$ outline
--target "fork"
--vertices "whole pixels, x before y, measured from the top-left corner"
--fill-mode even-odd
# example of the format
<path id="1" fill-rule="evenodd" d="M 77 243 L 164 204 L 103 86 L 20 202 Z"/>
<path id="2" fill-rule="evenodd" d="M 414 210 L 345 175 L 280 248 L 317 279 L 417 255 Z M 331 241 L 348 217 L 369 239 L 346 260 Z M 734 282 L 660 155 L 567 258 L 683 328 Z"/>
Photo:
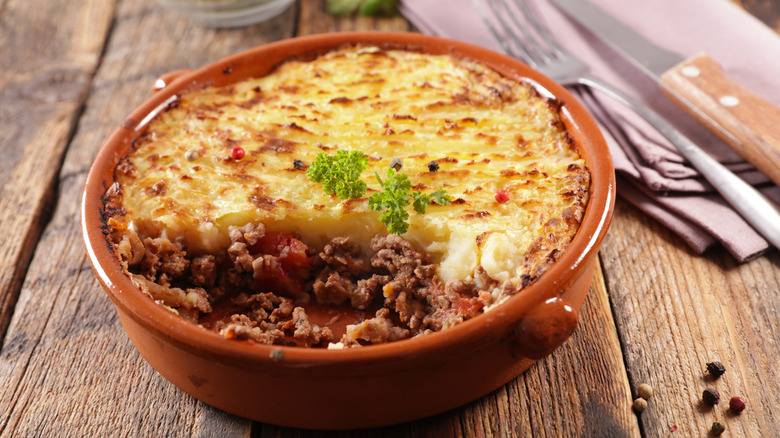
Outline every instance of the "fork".
<path id="1" fill-rule="evenodd" d="M 489 31 L 507 54 L 521 60 L 562 85 L 569 87 L 586 86 L 607 95 L 636 112 L 668 139 L 680 152 L 740 214 L 747 221 L 775 247 L 780 248 L 780 208 L 747 183 L 710 156 L 653 110 L 637 100 L 593 75 L 587 65 L 560 46 L 544 25 L 539 13 L 530 5 L 523 0 L 473 0 Z M 526 23 L 521 22 L 520 15 Z"/>

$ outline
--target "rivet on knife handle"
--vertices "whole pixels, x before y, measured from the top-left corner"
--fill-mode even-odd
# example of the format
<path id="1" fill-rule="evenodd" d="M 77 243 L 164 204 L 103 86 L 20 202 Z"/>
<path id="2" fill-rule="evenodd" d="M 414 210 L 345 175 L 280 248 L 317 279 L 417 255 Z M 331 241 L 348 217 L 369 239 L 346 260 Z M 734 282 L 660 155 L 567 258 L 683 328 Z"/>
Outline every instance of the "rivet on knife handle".
<path id="1" fill-rule="evenodd" d="M 745 159 L 766 175 L 776 184 L 780 185 L 780 109 L 728 79 L 717 62 L 705 54 L 700 54 L 679 64 L 661 76 L 662 89 L 674 101 L 728 144 Z"/>

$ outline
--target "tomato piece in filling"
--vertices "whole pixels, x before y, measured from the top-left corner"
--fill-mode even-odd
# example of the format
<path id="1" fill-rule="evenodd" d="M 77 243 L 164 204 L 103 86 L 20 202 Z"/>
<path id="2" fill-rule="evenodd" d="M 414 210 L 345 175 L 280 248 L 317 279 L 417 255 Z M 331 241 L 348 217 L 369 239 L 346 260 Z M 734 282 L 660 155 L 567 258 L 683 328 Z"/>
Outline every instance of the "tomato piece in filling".
<path id="1" fill-rule="evenodd" d="M 312 258 L 305 253 L 309 247 L 291 234 L 280 232 L 268 232 L 248 249 L 254 256 L 263 256 L 263 262 L 259 269 L 255 269 L 254 277 L 256 281 L 256 287 L 265 291 L 270 291 L 293 298 L 305 296 L 304 283 L 309 274 Z"/>
<path id="2" fill-rule="evenodd" d="M 454 308 L 457 313 L 465 317 L 470 318 L 476 316 L 481 310 L 484 306 L 483 302 L 477 297 L 459 297 L 455 303 Z"/>

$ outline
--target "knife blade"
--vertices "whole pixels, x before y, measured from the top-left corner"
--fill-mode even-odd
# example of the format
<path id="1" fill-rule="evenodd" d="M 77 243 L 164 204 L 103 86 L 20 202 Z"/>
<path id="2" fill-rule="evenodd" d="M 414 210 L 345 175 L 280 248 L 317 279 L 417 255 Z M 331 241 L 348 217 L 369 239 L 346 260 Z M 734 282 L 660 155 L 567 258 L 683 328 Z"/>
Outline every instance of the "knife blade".
<path id="1" fill-rule="evenodd" d="M 780 186 L 780 109 L 726 77 L 717 61 L 706 54 L 702 53 L 686 59 L 679 55 L 656 45 L 586 0 L 550 0 L 572 19 L 585 27 L 615 50 L 628 59 L 643 72 L 658 82 L 662 90 L 668 97 L 720 138 L 745 159 L 761 171 L 776 184 Z"/>

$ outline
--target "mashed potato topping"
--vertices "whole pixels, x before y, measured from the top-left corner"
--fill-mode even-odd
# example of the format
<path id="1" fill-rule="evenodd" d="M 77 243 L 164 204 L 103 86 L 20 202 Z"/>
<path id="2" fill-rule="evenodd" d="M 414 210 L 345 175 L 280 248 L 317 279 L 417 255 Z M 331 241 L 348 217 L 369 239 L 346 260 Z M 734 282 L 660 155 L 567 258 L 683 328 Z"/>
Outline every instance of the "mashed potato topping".
<path id="1" fill-rule="evenodd" d="M 588 197 L 590 176 L 560 118 L 558 102 L 541 97 L 530 84 L 507 79 L 482 64 L 465 59 L 364 46 L 335 49 L 311 59 L 288 60 L 265 77 L 241 81 L 228 86 L 197 88 L 181 94 L 172 106 L 155 117 L 116 168 L 115 182 L 106 195 L 106 208 L 112 243 L 132 274 L 170 289 L 178 284 L 173 273 L 160 280 L 161 264 L 152 275 L 141 260 L 153 239 L 164 239 L 177 245 L 188 265 L 181 277 L 191 275 L 195 258 L 221 254 L 242 243 L 257 260 L 258 246 L 245 236 L 248 224 L 262 227 L 264 235 L 291 236 L 305 245 L 307 258 L 339 239 L 348 239 L 351 253 L 372 254 L 372 240 L 388 234 L 377 213 L 368 208 L 367 197 L 380 188 L 373 173 L 383 175 L 393 159 L 399 159 L 415 190 L 431 192 L 443 186 L 453 201 L 447 206 L 431 204 L 424 215 L 411 214 L 409 230 L 400 238 L 421 253 L 439 285 L 468 283 L 484 292 L 479 309 L 491 306 L 510 283 L 515 292 L 543 273 L 569 243 L 578 229 Z M 368 185 L 367 196 L 345 201 L 324 192 L 321 185 L 307 180 L 306 169 L 320 152 L 331 153 L 339 149 L 361 151 L 370 159 L 361 177 Z M 195 282 L 209 306 L 218 300 L 211 287 Z M 321 262 L 315 261 L 298 275 L 317 277 L 310 272 Z M 379 287 L 386 301 L 394 292 L 385 285 Z M 186 298 L 189 285 L 178 285 Z"/>

